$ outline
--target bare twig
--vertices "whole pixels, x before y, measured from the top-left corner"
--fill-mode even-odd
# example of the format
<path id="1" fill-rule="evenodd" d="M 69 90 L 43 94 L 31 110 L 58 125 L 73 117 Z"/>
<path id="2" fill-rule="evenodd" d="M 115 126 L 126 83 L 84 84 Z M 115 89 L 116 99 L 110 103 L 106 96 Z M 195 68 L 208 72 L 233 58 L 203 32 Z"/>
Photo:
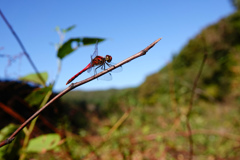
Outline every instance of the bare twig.
<path id="1" fill-rule="evenodd" d="M 8 106 L 7 106 L 4 104 L 0 102 L 0 108 L 7 113 L 13 117 L 18 120 L 22 123 L 25 121 L 24 117 L 23 117 L 16 112 Z"/>
<path id="2" fill-rule="evenodd" d="M 44 83 L 42 84 L 45 84 L 45 82 L 38 70 L 30 57 L 25 48 L 20 39 L 15 32 L 9 23 L 4 15 L 0 9 L 0 14 L 4 21 L 7 25 L 10 30 L 16 39 L 20 46 L 23 51 L 23 52 L 27 58 L 31 65 L 35 71 L 40 80 Z"/>
<path id="3" fill-rule="evenodd" d="M 1 147 L 12 142 L 17 134 L 30 122 L 35 118 L 46 108 L 53 102 L 61 97 L 73 89 L 77 87 L 93 80 L 113 70 L 118 67 L 123 65 L 129 62 L 134 59 L 146 54 L 147 51 L 152 48 L 155 44 L 161 40 L 161 38 L 159 38 L 147 47 L 141 51 L 134 55 L 113 66 L 91 77 L 79 82 L 73 83 L 67 88 L 61 92 L 52 99 L 45 105 L 36 112 L 20 126 L 10 137 L 0 143 L 0 147 Z"/>
<path id="4" fill-rule="evenodd" d="M 190 117 L 193 106 L 193 102 L 195 94 L 195 92 L 197 85 L 199 79 L 203 70 L 203 67 L 207 58 L 207 53 L 204 53 L 204 56 L 198 73 L 196 77 L 195 78 L 191 93 L 190 103 L 189 106 L 188 111 L 186 117 L 187 115 L 186 123 L 188 131 L 188 135 L 189 143 L 190 147 L 189 145 L 189 160 L 192 160 L 194 151 L 193 148 L 193 143 L 192 132 L 190 122 Z"/>

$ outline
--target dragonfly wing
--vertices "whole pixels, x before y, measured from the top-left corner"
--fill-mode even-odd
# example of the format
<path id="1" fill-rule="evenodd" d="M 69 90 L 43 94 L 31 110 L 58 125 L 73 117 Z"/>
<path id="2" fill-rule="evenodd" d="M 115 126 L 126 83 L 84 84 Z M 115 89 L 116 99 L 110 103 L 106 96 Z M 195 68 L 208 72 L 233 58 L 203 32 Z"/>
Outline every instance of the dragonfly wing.
<path id="1" fill-rule="evenodd" d="M 91 62 L 90 62 L 92 67 L 90 67 L 87 71 L 89 74 L 92 70 L 93 67 L 94 69 L 93 64 L 93 59 L 98 56 L 98 40 L 97 40 L 95 45 L 95 49 L 92 55 L 91 56 Z M 93 72 L 93 74 L 94 74 L 94 73 Z"/>
<path id="2" fill-rule="evenodd" d="M 123 70 L 122 66 L 119 66 L 119 67 L 111 71 L 111 72 L 116 73 L 118 73 L 122 71 Z M 115 65 L 115 64 L 111 62 L 112 63 L 106 63 L 107 68 L 108 68 Z"/>
<path id="3" fill-rule="evenodd" d="M 91 67 L 88 68 L 87 71 L 89 74 L 91 72 L 93 67 L 92 66 L 92 62 L 89 63 L 91 63 Z"/>
<path id="4" fill-rule="evenodd" d="M 97 55 L 98 57 L 98 41 L 96 41 L 95 48 L 95 49 L 92 55 L 91 56 L 91 60 L 93 60 Z"/>
<path id="5" fill-rule="evenodd" d="M 98 76 L 98 80 L 100 80 L 111 81 L 112 80 L 112 76 L 111 73 L 107 73 L 103 75 L 99 77 Z"/>

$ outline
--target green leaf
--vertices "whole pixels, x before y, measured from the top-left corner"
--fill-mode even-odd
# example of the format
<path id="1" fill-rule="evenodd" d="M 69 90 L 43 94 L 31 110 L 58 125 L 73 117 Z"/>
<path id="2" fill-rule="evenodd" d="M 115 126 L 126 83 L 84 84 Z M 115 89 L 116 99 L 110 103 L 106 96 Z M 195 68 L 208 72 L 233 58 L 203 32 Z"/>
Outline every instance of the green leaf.
<path id="1" fill-rule="evenodd" d="M 76 47 L 77 49 L 80 45 L 81 39 L 79 38 L 74 38 L 76 39 L 71 39 L 64 43 L 58 50 L 57 56 L 61 59 L 63 58 L 75 50 L 76 49 L 73 49 L 71 44 L 74 42 L 77 43 L 77 47 Z"/>
<path id="2" fill-rule="evenodd" d="M 106 39 L 96 38 L 91 38 L 86 37 L 82 38 L 83 45 L 87 45 L 94 44 L 97 42 L 95 41 L 101 42 L 105 40 Z"/>
<path id="3" fill-rule="evenodd" d="M 48 78 L 48 73 L 47 72 L 44 72 L 40 73 L 40 74 L 44 81 L 44 83 L 42 82 L 40 78 L 39 78 L 37 74 L 28 74 L 27 76 L 21 77 L 20 76 L 19 80 L 31 82 L 42 85 L 46 85 L 45 84 Z"/>
<path id="4" fill-rule="evenodd" d="M 65 33 L 70 31 L 76 27 L 76 25 L 73 25 L 67 28 L 68 29 L 64 29 L 61 31 Z"/>
<path id="5" fill-rule="evenodd" d="M 10 124 L 6 126 L 0 130 L 0 141 L 7 139 L 17 128 L 17 126 L 13 124 Z"/>
<path id="6" fill-rule="evenodd" d="M 21 140 L 23 137 L 23 132 L 20 132 L 16 137 L 11 143 L 0 148 L 0 159 L 19 159 L 18 153 L 19 151 L 22 147 Z M 18 127 L 18 126 L 13 124 L 9 124 L 0 130 L 0 141 L 6 140 Z"/>
<path id="7" fill-rule="evenodd" d="M 51 150 L 55 148 L 59 145 L 60 141 L 61 140 L 60 135 L 56 134 L 45 134 L 47 135 L 42 135 L 36 138 L 31 139 L 28 146 L 26 150 L 28 152 L 37 152 L 37 153 L 46 151 Z"/>
<path id="8" fill-rule="evenodd" d="M 88 45 L 95 44 L 98 39 L 98 42 L 101 42 L 105 40 L 106 39 L 96 38 L 91 38 L 85 37 L 83 38 L 77 38 L 71 39 L 64 43 L 59 49 L 57 55 L 60 59 L 64 59 L 63 58 L 71 53 L 77 49 L 78 49 L 81 43 L 84 45 Z M 77 43 L 77 46 L 74 48 L 72 48 L 72 43 Z"/>
<path id="9" fill-rule="evenodd" d="M 44 98 L 48 92 L 52 90 L 52 86 L 47 86 L 49 87 L 39 88 L 35 90 L 25 98 L 25 101 L 29 103 L 28 104 L 31 106 L 35 106 L 34 105 L 40 106 L 41 103 Z"/>

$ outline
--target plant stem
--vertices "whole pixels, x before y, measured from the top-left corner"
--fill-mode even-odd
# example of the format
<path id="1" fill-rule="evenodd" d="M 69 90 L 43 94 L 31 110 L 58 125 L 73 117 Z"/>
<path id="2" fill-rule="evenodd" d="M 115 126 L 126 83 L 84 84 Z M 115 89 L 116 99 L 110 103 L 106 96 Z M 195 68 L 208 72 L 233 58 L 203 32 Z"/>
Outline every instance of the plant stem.
<path id="1" fill-rule="evenodd" d="M 40 80 L 43 82 L 43 83 L 45 87 L 45 82 L 38 70 L 37 68 L 30 57 L 25 48 L 23 44 L 20 39 L 16 33 L 13 29 L 11 25 L 9 23 L 4 15 L 0 9 L 0 14 L 4 21 L 7 25 L 10 30 L 16 39 L 20 46 L 23 51 L 24 54 L 27 58 L 31 65 L 35 71 Z"/>
<path id="2" fill-rule="evenodd" d="M 24 160 L 26 156 L 26 152 L 25 151 L 29 142 L 31 134 L 33 130 L 35 125 L 38 118 L 37 116 L 36 118 L 32 120 L 30 125 L 29 128 L 25 134 L 26 135 L 24 141 L 23 145 L 22 150 L 23 151 L 19 159 L 20 160 Z M 52 91 L 49 91 L 45 96 L 41 104 L 40 103 L 40 108 L 44 106 L 46 104 L 50 97 L 52 93 Z"/>
<path id="3" fill-rule="evenodd" d="M 204 55 L 201 65 L 199 69 L 199 71 L 196 77 L 195 78 L 191 93 L 190 101 L 188 111 L 186 117 L 187 117 L 186 122 L 187 127 L 188 131 L 189 147 L 189 160 L 192 160 L 193 158 L 194 151 L 193 146 L 192 129 L 191 130 L 190 120 L 190 116 L 192 111 L 194 98 L 195 94 L 195 92 L 197 85 L 199 79 L 202 73 L 205 62 L 207 58 L 207 53 L 204 53 Z"/>

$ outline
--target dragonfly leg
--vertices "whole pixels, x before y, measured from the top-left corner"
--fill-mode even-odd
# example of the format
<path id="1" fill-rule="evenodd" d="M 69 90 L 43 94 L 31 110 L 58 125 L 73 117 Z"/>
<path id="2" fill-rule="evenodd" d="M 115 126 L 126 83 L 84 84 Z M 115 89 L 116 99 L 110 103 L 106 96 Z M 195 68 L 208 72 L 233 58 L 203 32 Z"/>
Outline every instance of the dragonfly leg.
<path id="1" fill-rule="evenodd" d="M 105 63 L 109 66 L 108 67 L 114 66 L 108 63 Z"/>
<path id="2" fill-rule="evenodd" d="M 94 75 L 98 74 L 97 73 L 97 69 L 102 66 L 101 65 L 97 67 L 96 66 L 94 73 L 95 71 Z"/>
<path id="3" fill-rule="evenodd" d="M 101 68 L 103 70 L 107 69 L 106 68 L 104 63 Z"/>

